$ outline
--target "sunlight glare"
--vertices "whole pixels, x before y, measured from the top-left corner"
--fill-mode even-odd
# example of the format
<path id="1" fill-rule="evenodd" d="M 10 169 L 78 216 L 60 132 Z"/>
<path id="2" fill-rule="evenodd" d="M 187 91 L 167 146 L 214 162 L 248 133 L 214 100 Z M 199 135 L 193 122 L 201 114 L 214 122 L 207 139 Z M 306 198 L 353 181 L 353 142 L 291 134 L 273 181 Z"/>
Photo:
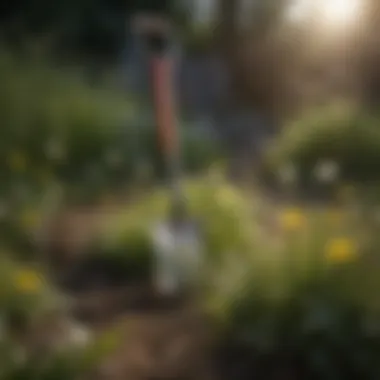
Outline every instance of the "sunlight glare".
<path id="1" fill-rule="evenodd" d="M 337 28 L 347 27 L 355 21 L 363 7 L 362 0 L 318 0 L 318 2 L 311 0 L 293 0 L 288 8 L 285 16 L 287 20 L 293 23 L 303 23 L 307 24 L 309 20 L 314 19 L 316 23 L 320 27 Z"/>
<path id="2" fill-rule="evenodd" d="M 329 24 L 329 26 L 339 26 L 350 24 L 355 20 L 359 13 L 361 9 L 361 0 L 320 0 L 321 22 Z"/>

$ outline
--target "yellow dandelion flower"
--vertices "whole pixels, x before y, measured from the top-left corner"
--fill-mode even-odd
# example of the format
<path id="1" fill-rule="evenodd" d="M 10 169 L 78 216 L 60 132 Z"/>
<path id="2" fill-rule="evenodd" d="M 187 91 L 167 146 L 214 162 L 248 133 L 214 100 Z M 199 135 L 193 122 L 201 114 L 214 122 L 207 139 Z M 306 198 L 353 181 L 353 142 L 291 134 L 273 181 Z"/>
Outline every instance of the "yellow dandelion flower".
<path id="1" fill-rule="evenodd" d="M 284 230 L 289 231 L 295 231 L 300 229 L 305 225 L 306 221 L 305 215 L 298 209 L 290 209 L 283 211 L 280 216 L 281 225 Z"/>
<path id="2" fill-rule="evenodd" d="M 15 278 L 15 286 L 17 290 L 23 293 L 35 293 L 39 291 L 41 289 L 42 285 L 42 279 L 40 275 L 35 271 L 27 269 L 24 269 L 17 272 Z"/>
<path id="3" fill-rule="evenodd" d="M 355 244 L 351 239 L 345 238 L 336 238 L 329 241 L 326 246 L 325 251 L 325 257 L 328 262 L 337 263 L 343 263 L 348 262 L 354 260 L 357 256 L 357 252 Z"/>
<path id="4" fill-rule="evenodd" d="M 21 172 L 26 170 L 27 162 L 25 155 L 24 155 L 20 152 L 14 152 L 10 155 L 9 160 L 9 164 L 11 169 L 18 172 Z"/>

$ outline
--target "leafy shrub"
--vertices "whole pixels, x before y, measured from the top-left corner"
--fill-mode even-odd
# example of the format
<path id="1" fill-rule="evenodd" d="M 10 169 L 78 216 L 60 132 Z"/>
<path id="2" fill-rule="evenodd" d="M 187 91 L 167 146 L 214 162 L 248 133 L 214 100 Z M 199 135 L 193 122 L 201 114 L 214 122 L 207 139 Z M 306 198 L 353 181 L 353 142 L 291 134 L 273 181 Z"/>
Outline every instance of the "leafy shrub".
<path id="1" fill-rule="evenodd" d="M 378 176 L 380 164 L 380 132 L 377 115 L 370 115 L 355 107 L 339 104 L 334 104 L 321 109 L 315 109 L 307 113 L 290 125 L 284 127 L 282 133 L 277 137 L 268 153 L 265 171 L 271 178 L 276 177 L 283 166 L 287 164 L 293 164 L 297 169 L 298 179 L 301 184 L 315 184 L 315 167 L 321 161 L 333 161 L 340 167 L 340 179 L 351 181 L 371 181 L 378 180 Z"/>
<path id="2" fill-rule="evenodd" d="M 38 253 L 38 244 L 37 233 L 43 226 L 45 215 L 47 212 L 36 199 L 32 200 L 28 199 L 23 202 L 2 204 L 3 209 L 0 218 L 0 231 L 1 247 L 9 251 L 14 259 L 28 260 L 32 259 Z"/>
<path id="3" fill-rule="evenodd" d="M 224 262 L 215 269 L 215 275 L 210 277 L 210 297 L 206 304 L 210 312 L 221 324 L 223 336 L 231 346 L 242 348 L 257 372 L 268 363 L 276 363 L 276 368 L 301 378 L 308 377 L 320 379 L 330 376 L 335 379 L 354 377 L 371 379 L 378 376 L 380 368 L 375 358 L 380 342 L 380 329 L 379 300 L 371 290 L 378 286 L 378 268 L 367 254 L 378 247 L 378 240 L 368 233 L 371 229 L 366 219 L 350 209 L 340 210 L 313 210 L 281 209 L 274 212 L 267 206 L 264 214 L 273 218 L 269 224 L 261 222 L 264 228 L 254 240 L 250 256 L 240 257 L 226 256 Z M 266 367 L 260 378 L 269 378 L 273 364 Z"/>
<path id="4" fill-rule="evenodd" d="M 131 100 L 114 89 L 109 89 L 105 86 L 91 87 L 78 75 L 53 67 L 42 60 L 22 60 L 4 52 L 0 54 L 0 78 L 2 85 L 0 92 L 0 120 L 2 127 L 2 138 L 0 144 L 0 167 L 3 177 L 0 189 L 0 196 L 6 199 L 15 199 L 18 188 L 23 188 L 25 193 L 38 194 L 54 182 L 60 182 L 74 198 L 89 199 L 135 179 L 137 160 L 141 157 L 151 164 L 153 180 L 162 173 L 161 157 L 158 151 L 153 126 L 147 126 L 136 129 L 136 110 Z M 186 127 L 183 134 L 185 169 L 194 170 L 202 169 L 215 159 L 217 152 L 216 142 L 206 138 L 201 139 L 193 135 Z"/>
<path id="5" fill-rule="evenodd" d="M 1 189 L 2 196 L 11 196 L 15 186 L 22 186 L 31 193 L 43 190 L 48 184 L 57 180 L 69 184 L 78 184 L 99 185 L 96 178 L 97 173 L 92 166 L 99 162 L 119 136 L 116 134 L 125 121 L 128 110 L 128 103 L 118 95 L 104 89 L 91 88 L 78 78 L 53 68 L 40 61 L 22 61 L 13 56 L 3 53 L 0 57 L 0 76 L 4 85 L 1 90 L 0 101 L 2 132 L 2 139 L 0 149 L 1 169 L 4 174 Z"/>

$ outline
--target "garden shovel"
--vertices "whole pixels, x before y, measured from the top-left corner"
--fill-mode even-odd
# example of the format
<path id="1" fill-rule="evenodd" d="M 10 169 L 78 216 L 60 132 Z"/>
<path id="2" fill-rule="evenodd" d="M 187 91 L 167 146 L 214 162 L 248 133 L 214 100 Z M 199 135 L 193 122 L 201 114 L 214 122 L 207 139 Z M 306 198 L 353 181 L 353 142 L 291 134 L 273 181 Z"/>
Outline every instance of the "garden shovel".
<path id="1" fill-rule="evenodd" d="M 197 284 L 201 260 L 201 243 L 198 225 L 188 214 L 186 200 L 181 184 L 180 142 L 176 118 L 173 80 L 175 59 L 170 38 L 170 29 L 168 23 L 159 16 L 147 16 L 140 19 L 140 30 L 144 35 L 148 52 L 152 97 L 155 114 L 155 121 L 159 146 L 163 158 L 166 171 L 166 177 L 168 184 L 170 206 L 166 220 L 161 220 L 153 230 L 153 242 L 155 250 L 155 265 L 154 272 L 156 290 L 163 295 L 172 296 L 178 295 L 188 291 Z"/>

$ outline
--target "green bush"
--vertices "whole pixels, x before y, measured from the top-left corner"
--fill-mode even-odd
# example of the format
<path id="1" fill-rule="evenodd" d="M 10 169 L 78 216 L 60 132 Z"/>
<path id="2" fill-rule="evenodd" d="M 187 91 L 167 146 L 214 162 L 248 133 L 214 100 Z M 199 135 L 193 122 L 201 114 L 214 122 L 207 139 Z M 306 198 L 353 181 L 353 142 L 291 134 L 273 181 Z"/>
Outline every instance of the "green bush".
<path id="1" fill-rule="evenodd" d="M 162 174 L 162 161 L 157 148 L 155 132 L 152 126 L 135 128 L 137 109 L 132 101 L 115 89 L 110 89 L 106 86 L 90 87 L 79 74 L 53 67 L 43 60 L 33 59 L 22 60 L 4 52 L 0 54 L 0 79 L 2 84 L 0 91 L 0 122 L 2 126 L 2 136 L 0 144 L 0 168 L 3 176 L 0 188 L 0 196 L 9 199 L 16 198 L 16 188 L 22 187 L 28 193 L 39 194 L 52 183 L 59 182 L 65 186 L 66 191 L 77 198 L 87 199 L 97 196 L 134 180 L 136 175 L 136 165 L 139 158 L 143 158 L 153 167 L 150 175 L 153 179 Z M 184 146 L 184 165 L 186 170 L 201 170 L 217 157 L 216 142 L 195 136 L 187 128 L 183 128 L 182 138 Z"/>
<path id="2" fill-rule="evenodd" d="M 376 353 L 380 346 L 380 320 L 378 311 L 369 310 L 342 292 L 337 292 L 337 287 L 332 279 L 336 273 L 332 272 L 328 278 L 307 282 L 297 287 L 284 299 L 275 301 L 268 296 L 267 289 L 260 287 L 253 276 L 242 281 L 237 293 L 231 292 L 229 296 L 221 299 L 224 320 L 227 325 L 223 325 L 223 337 L 231 347 L 245 347 L 251 362 L 257 362 L 257 369 L 268 360 L 280 366 L 285 362 L 285 368 L 296 373 L 300 371 L 307 377 L 318 379 L 328 378 L 343 379 L 352 376 L 368 379 L 376 378 L 379 374 L 380 368 L 376 360 Z M 339 278 L 342 273 L 338 270 Z"/>
<path id="3" fill-rule="evenodd" d="M 158 149 L 156 135 L 153 125 L 137 126 L 139 117 L 135 103 L 115 89 L 102 85 L 93 88 L 87 84 L 80 73 L 54 67 L 42 59 L 22 59 L 3 50 L 0 54 L 0 120 L 1 128 L 0 151 L 0 169 L 3 177 L 0 186 L 0 217 L 2 245 L 22 254 L 31 252 L 36 249 L 33 234 L 38 226 L 32 222 L 22 223 L 24 211 L 31 208 L 42 217 L 46 211 L 39 204 L 57 185 L 62 189 L 64 201 L 78 203 L 93 202 L 114 191 L 125 191 L 125 185 L 139 185 L 140 180 L 153 182 L 162 179 L 165 174 L 162 157 Z M 181 126 L 183 166 L 187 173 L 199 172 L 220 157 L 218 143 L 204 136 L 199 136 L 191 131 L 191 126 Z M 141 157 L 150 168 L 139 167 Z M 3 216 L 3 206 L 8 209 Z M 147 169 L 144 173 L 139 171 Z"/>
<path id="4" fill-rule="evenodd" d="M 3 196 L 12 196 L 15 186 L 22 185 L 30 192 L 39 192 L 51 182 L 57 180 L 69 184 L 82 185 L 86 183 L 88 187 L 98 185 L 96 167 L 118 137 L 118 130 L 124 125 L 129 106 L 123 98 L 105 89 L 91 88 L 77 77 L 53 68 L 40 61 L 22 61 L 13 56 L 2 53 L 0 57 L 0 77 L 3 83 L 0 93 L 0 110 L 2 129 L 2 137 L 0 146 L 1 166 L 3 177 L 1 192 Z"/>
<path id="5" fill-rule="evenodd" d="M 242 349 L 257 371 L 268 363 L 272 363 L 258 378 L 270 378 L 273 367 L 280 368 L 294 374 L 301 372 L 301 377 L 319 379 L 325 378 L 342 379 L 353 377 L 371 379 L 379 375 L 380 368 L 375 358 L 380 345 L 380 320 L 378 296 L 373 293 L 379 282 L 378 251 L 377 235 L 365 213 L 361 214 L 360 204 L 337 210 L 327 208 L 313 209 L 278 208 L 274 210 L 267 205 L 263 208 L 264 220 L 256 220 L 262 225 L 261 233 L 254 238 L 250 255 L 245 257 L 225 256 L 222 264 L 214 268 L 214 274 L 209 276 L 209 296 L 205 304 L 215 321 L 220 323 L 223 341 L 232 347 Z"/>
<path id="6" fill-rule="evenodd" d="M 380 167 L 380 131 L 377 115 L 370 115 L 358 108 L 340 104 L 334 104 L 327 107 L 310 111 L 283 129 L 279 136 L 275 139 L 268 153 L 264 171 L 270 177 L 276 177 L 284 165 L 291 164 L 297 168 L 298 179 L 301 184 L 315 184 L 316 180 L 314 176 L 316 165 L 322 161 L 331 161 L 339 165 L 340 171 L 340 179 L 350 181 L 374 181 L 379 179 Z"/>

